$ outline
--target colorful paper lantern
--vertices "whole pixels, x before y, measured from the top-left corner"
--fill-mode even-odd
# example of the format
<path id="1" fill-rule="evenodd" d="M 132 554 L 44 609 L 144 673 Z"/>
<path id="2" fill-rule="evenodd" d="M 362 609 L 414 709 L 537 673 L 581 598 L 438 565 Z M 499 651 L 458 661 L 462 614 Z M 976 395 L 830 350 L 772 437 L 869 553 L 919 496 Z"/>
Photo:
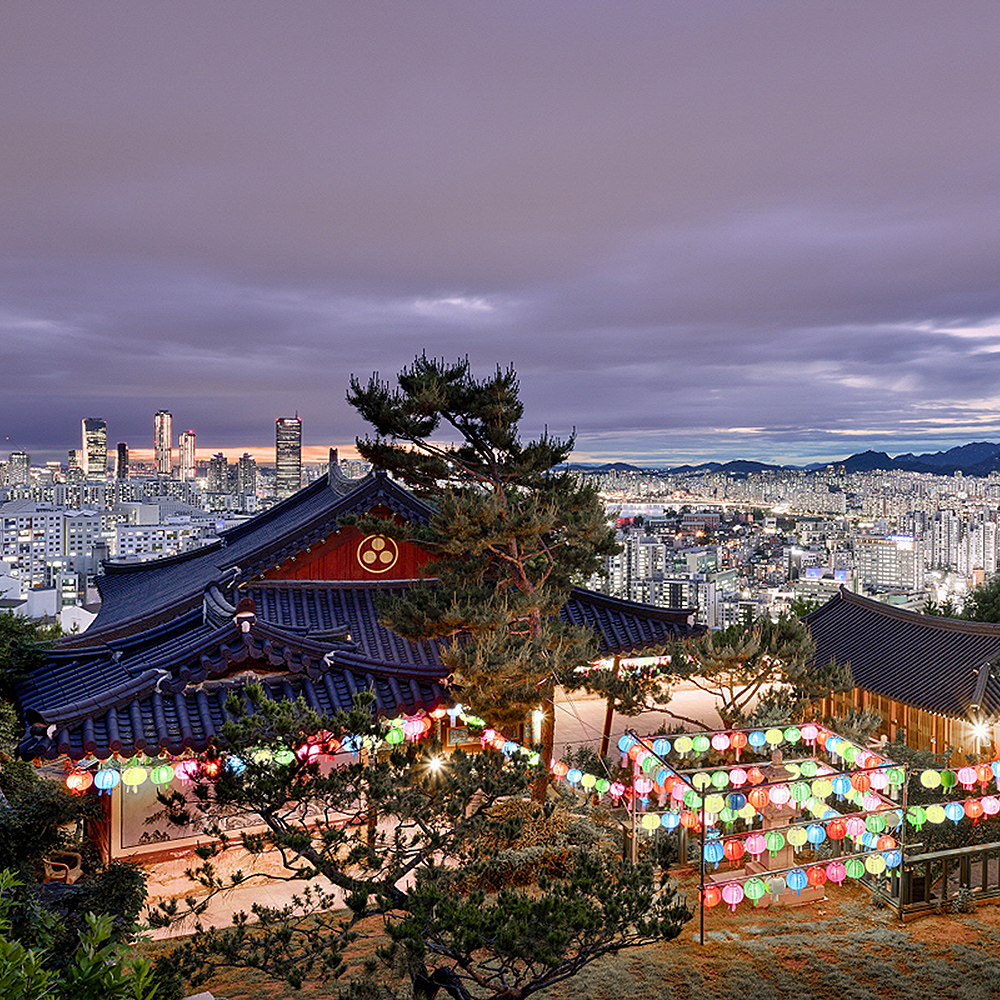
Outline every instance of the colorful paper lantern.
<path id="1" fill-rule="evenodd" d="M 853 838 L 859 838 L 865 831 L 865 821 L 861 818 L 857 816 L 851 816 L 846 821 L 846 829 L 847 835 Z"/>
<path id="2" fill-rule="evenodd" d="M 1000 800 L 995 796 L 985 796 L 981 801 L 983 808 L 984 814 L 988 816 L 994 816 L 1000 813 Z"/>
<path id="3" fill-rule="evenodd" d="M 701 891 L 701 897 L 703 905 L 707 908 L 711 908 L 717 905 L 722 900 L 722 895 L 720 890 L 717 886 L 711 885 L 704 887 Z"/>
<path id="4" fill-rule="evenodd" d="M 975 822 L 984 815 L 984 810 L 982 802 L 978 799 L 973 798 L 966 801 L 964 807 L 965 815 L 970 818 Z"/>
<path id="5" fill-rule="evenodd" d="M 941 775 L 939 771 L 931 769 L 927 769 L 922 772 L 920 776 L 920 783 L 925 788 L 931 790 L 941 786 Z"/>
<path id="6" fill-rule="evenodd" d="M 926 807 L 925 811 L 927 822 L 934 824 L 939 824 L 943 823 L 946 817 L 944 808 L 938 804 L 933 804 Z"/>
<path id="7" fill-rule="evenodd" d="M 834 861 L 827 864 L 825 870 L 829 880 L 840 886 L 846 877 L 846 868 L 844 863 L 839 861 Z"/>
<path id="8" fill-rule="evenodd" d="M 729 781 L 732 786 L 736 788 L 740 788 L 746 784 L 748 780 L 748 774 L 746 770 L 742 768 L 733 768 L 729 773 Z"/>
<path id="9" fill-rule="evenodd" d="M 788 844 L 797 850 L 804 845 L 807 841 L 808 836 L 806 828 L 799 826 L 788 829 L 786 836 Z"/>
<path id="10" fill-rule="evenodd" d="M 76 794 L 82 794 L 94 784 L 94 777 L 89 771 L 83 770 L 69 772 L 65 779 L 65 784 L 68 790 Z"/>
<path id="11" fill-rule="evenodd" d="M 752 785 L 756 786 L 764 782 L 764 776 L 760 768 L 753 766 L 747 770 L 747 782 Z"/>
<path id="12" fill-rule="evenodd" d="M 732 883 L 726 883 L 722 888 L 722 898 L 730 907 L 733 912 L 735 912 L 736 907 L 744 898 L 744 889 L 741 883 L 734 882 Z"/>
<path id="13" fill-rule="evenodd" d="M 784 740 L 790 744 L 794 744 L 798 743 L 801 737 L 801 731 L 796 727 L 792 726 L 785 729 L 783 735 Z"/>
<path id="14" fill-rule="evenodd" d="M 851 779 L 845 775 L 837 775 L 831 779 L 831 784 L 832 790 L 839 800 L 843 800 L 851 788 Z"/>
<path id="15" fill-rule="evenodd" d="M 892 868 L 900 866 L 902 862 L 902 852 L 897 849 L 884 852 L 883 856 L 887 867 Z"/>
<path id="16" fill-rule="evenodd" d="M 705 772 L 698 772 L 692 776 L 690 783 L 697 789 L 701 791 L 711 786 L 711 775 Z"/>
<path id="17" fill-rule="evenodd" d="M 165 787 L 173 780 L 175 773 L 174 767 L 169 764 L 160 764 L 151 771 L 150 776 L 150 780 L 156 785 L 160 787 Z"/>
<path id="18" fill-rule="evenodd" d="M 814 887 L 819 887 L 825 884 L 828 879 L 828 875 L 825 869 L 819 866 L 813 866 L 808 869 L 806 873 L 809 884 Z"/>
<path id="19" fill-rule="evenodd" d="M 662 827 L 668 830 L 675 830 L 680 824 L 680 815 L 674 812 L 665 812 L 660 817 L 660 823 Z"/>
<path id="20" fill-rule="evenodd" d="M 767 743 L 765 732 L 757 730 L 749 733 L 747 737 L 748 741 L 748 744 L 756 749 L 763 747 Z"/>
<path id="21" fill-rule="evenodd" d="M 679 736 L 674 743 L 674 748 L 675 752 L 681 755 L 685 755 L 691 752 L 693 748 L 693 742 L 691 738 L 687 736 Z"/>
<path id="22" fill-rule="evenodd" d="M 659 815 L 655 813 L 647 813 L 642 816 L 640 823 L 642 828 L 648 831 L 652 831 L 660 828 L 661 824 Z"/>
<path id="23" fill-rule="evenodd" d="M 965 809 L 962 803 L 958 802 L 949 802 L 944 808 L 946 818 L 957 824 L 961 819 L 965 818 Z"/>
<path id="24" fill-rule="evenodd" d="M 730 738 L 728 734 L 724 733 L 717 733 L 712 737 L 711 742 L 712 748 L 719 752 L 724 752 L 730 748 Z"/>
<path id="25" fill-rule="evenodd" d="M 692 740 L 692 750 L 699 754 L 705 753 L 710 747 L 710 741 L 708 737 L 703 734 L 695 736 Z"/>
<path id="26" fill-rule="evenodd" d="M 759 833 L 754 833 L 745 839 L 745 845 L 746 851 L 750 853 L 757 862 L 767 848 L 767 844 L 763 835 Z"/>
<path id="27" fill-rule="evenodd" d="M 94 785 L 98 788 L 100 792 L 109 794 L 121 782 L 121 776 L 119 772 L 116 768 L 103 768 L 98 771 L 94 777 Z"/>
<path id="28" fill-rule="evenodd" d="M 807 841 L 814 847 L 824 842 L 827 838 L 827 833 L 823 826 L 819 824 L 810 824 L 806 830 Z"/>
<path id="29" fill-rule="evenodd" d="M 598 778 L 595 783 L 594 787 L 596 792 L 600 795 L 603 795 L 610 790 L 610 780 L 603 778 Z M 531 763 L 530 759 L 528 763 Z"/>
<path id="30" fill-rule="evenodd" d="M 783 784 L 773 785 L 768 791 L 770 802 L 775 805 L 780 806 L 787 804 L 791 797 L 791 793 L 789 787 Z"/>
<path id="31" fill-rule="evenodd" d="M 809 884 L 806 872 L 800 868 L 796 868 L 787 873 L 786 880 L 787 887 L 795 891 L 798 896 L 801 896 L 801 890 Z"/>
<path id="32" fill-rule="evenodd" d="M 768 744 L 773 747 L 779 746 L 784 740 L 784 734 L 780 729 L 774 728 L 769 728 L 765 733 L 765 739 Z"/>
<path id="33" fill-rule="evenodd" d="M 724 858 L 724 849 L 723 844 L 716 840 L 705 843 L 703 851 L 705 862 L 712 864 L 717 868 L 719 864 Z"/>
<path id="34" fill-rule="evenodd" d="M 881 854 L 871 854 L 865 859 L 864 866 L 868 873 L 874 875 L 879 875 L 886 870 L 886 862 L 884 858 Z"/>
<path id="35" fill-rule="evenodd" d="M 747 794 L 747 801 L 758 811 L 762 811 L 770 801 L 769 790 L 764 788 L 754 788 Z"/>
<path id="36" fill-rule="evenodd" d="M 714 787 L 721 790 L 729 785 L 729 776 L 728 772 L 721 770 L 711 773 L 711 782 Z"/>
<path id="37" fill-rule="evenodd" d="M 765 834 L 765 844 L 772 857 L 775 857 L 780 850 L 785 847 L 785 837 L 779 831 L 773 830 Z"/>
<path id="38" fill-rule="evenodd" d="M 742 858 L 745 852 L 745 847 L 741 839 L 737 839 L 726 840 L 723 846 L 724 857 L 731 862 L 737 862 Z"/>
<path id="39" fill-rule="evenodd" d="M 806 760 L 799 765 L 802 776 L 809 778 L 813 778 L 817 773 L 819 768 L 818 763 L 814 760 Z"/>
<path id="40" fill-rule="evenodd" d="M 912 806 L 907 810 L 906 817 L 908 822 L 919 832 L 922 827 L 927 821 L 927 817 L 925 809 L 920 806 Z"/>
<path id="41" fill-rule="evenodd" d="M 966 766 L 959 769 L 957 773 L 957 779 L 964 789 L 970 791 L 977 780 L 977 774 L 974 767 Z"/>
<path id="42" fill-rule="evenodd" d="M 745 897 L 750 899 L 755 907 L 759 900 L 766 894 L 767 890 L 764 881 L 758 877 L 753 877 L 744 882 L 744 891 Z"/>
<path id="43" fill-rule="evenodd" d="M 857 879 L 861 878 L 865 870 L 865 866 L 861 860 L 856 858 L 852 858 L 844 862 L 845 871 L 848 877 L 853 879 Z"/>
<path id="44" fill-rule="evenodd" d="M 818 727 L 813 724 L 808 724 L 801 727 L 801 734 L 803 739 L 810 744 L 814 743 L 817 738 L 819 732 Z"/>
<path id="45" fill-rule="evenodd" d="M 729 808 L 735 811 L 739 811 L 741 809 L 747 804 L 747 797 L 741 793 L 730 793 L 726 798 L 727 804 Z"/>
<path id="46" fill-rule="evenodd" d="M 730 735 L 730 745 L 735 751 L 736 759 L 739 760 L 741 750 L 747 746 L 748 742 L 746 734 L 741 732 L 737 732 Z"/>
<path id="47" fill-rule="evenodd" d="M 833 840 L 838 841 L 844 838 L 847 833 L 846 823 L 842 820 L 837 819 L 827 823 L 826 828 L 827 836 Z"/>
<path id="48" fill-rule="evenodd" d="M 768 893 L 774 896 L 780 895 L 786 888 L 786 880 L 781 876 L 771 876 L 765 882 Z"/>

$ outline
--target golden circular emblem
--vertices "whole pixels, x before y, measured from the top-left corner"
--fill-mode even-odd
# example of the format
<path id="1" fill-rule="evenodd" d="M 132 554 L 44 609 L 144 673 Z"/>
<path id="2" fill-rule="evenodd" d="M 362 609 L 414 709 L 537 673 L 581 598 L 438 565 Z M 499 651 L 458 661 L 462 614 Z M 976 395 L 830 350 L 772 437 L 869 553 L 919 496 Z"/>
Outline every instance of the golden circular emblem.
<path id="1" fill-rule="evenodd" d="M 381 535 L 371 535 L 363 537 L 357 548 L 357 559 L 361 567 L 368 572 L 378 574 L 386 572 L 394 566 L 398 559 L 399 553 L 398 547 L 394 540 Z"/>

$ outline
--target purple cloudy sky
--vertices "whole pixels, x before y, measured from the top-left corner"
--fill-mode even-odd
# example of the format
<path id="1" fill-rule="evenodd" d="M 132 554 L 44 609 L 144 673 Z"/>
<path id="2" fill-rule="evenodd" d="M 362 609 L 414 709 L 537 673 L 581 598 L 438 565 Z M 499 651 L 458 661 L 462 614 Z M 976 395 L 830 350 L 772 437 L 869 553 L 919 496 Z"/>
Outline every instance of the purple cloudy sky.
<path id="1" fill-rule="evenodd" d="M 275 415 L 300 412 L 307 445 L 345 445 L 365 429 L 343 398 L 350 374 L 393 373 L 419 353 L 469 357 L 479 373 L 513 361 L 521 376 L 526 432 L 578 430 L 578 458 L 659 462 L 741 457 L 795 461 L 843 456 L 872 446 L 895 453 L 1000 437 L 1000 10 L 998 0 L 761 0 L 457 0 L 272 2 L 4 0 L 0 23 L 0 454 L 21 446 L 41 460 L 78 444 L 81 416 L 105 416 L 111 439 L 149 448 L 154 410 L 170 408 L 177 428 L 194 427 L 205 450 L 269 444 Z"/>

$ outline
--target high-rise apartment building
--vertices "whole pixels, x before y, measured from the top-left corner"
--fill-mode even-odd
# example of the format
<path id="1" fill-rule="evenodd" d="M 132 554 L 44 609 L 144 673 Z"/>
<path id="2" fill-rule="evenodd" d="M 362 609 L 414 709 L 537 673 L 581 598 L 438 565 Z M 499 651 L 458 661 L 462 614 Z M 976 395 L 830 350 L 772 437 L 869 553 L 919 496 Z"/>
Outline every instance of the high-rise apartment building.
<path id="1" fill-rule="evenodd" d="M 237 493 L 242 496 L 255 495 L 257 488 L 257 467 L 255 459 L 247 452 L 237 461 Z"/>
<path id="2" fill-rule="evenodd" d="M 154 450 L 156 471 L 158 475 L 170 476 L 172 472 L 172 416 L 167 410 L 160 410 L 154 415 Z"/>
<path id="3" fill-rule="evenodd" d="M 118 442 L 116 452 L 115 479 L 121 481 L 129 480 L 129 456 L 128 447 L 126 442 Z"/>
<path id="4" fill-rule="evenodd" d="M 228 463 L 223 453 L 217 453 L 209 459 L 207 470 L 207 491 L 212 494 L 229 493 L 229 476 L 230 472 Z"/>
<path id="5" fill-rule="evenodd" d="M 194 431 L 190 429 L 179 434 L 179 480 L 184 481 L 191 481 L 195 480 L 196 462 L 196 436 Z"/>
<path id="6" fill-rule="evenodd" d="M 7 480 L 9 486 L 30 486 L 30 455 L 26 452 L 20 450 L 11 453 L 7 467 Z"/>
<path id="7" fill-rule="evenodd" d="M 81 465 L 85 478 L 101 480 L 105 479 L 107 475 L 107 424 L 103 418 L 90 417 L 82 419 L 81 444 Z"/>
<path id="8" fill-rule="evenodd" d="M 301 486 L 301 436 L 302 422 L 297 415 L 292 418 L 276 418 L 276 460 L 275 493 L 278 498 L 286 497 L 298 491 Z"/>

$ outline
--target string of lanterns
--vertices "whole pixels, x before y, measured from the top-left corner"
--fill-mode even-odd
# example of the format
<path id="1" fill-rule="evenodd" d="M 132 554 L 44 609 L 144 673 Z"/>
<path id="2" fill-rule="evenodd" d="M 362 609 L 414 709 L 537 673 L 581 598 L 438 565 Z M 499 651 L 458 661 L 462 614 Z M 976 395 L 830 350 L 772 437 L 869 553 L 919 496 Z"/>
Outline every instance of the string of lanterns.
<path id="1" fill-rule="evenodd" d="M 162 790 L 176 778 L 188 782 L 200 777 L 215 778 L 225 769 L 239 774 L 247 765 L 238 754 L 225 754 L 218 758 L 207 758 L 190 755 L 169 755 L 164 753 L 157 757 L 120 759 L 115 756 L 104 762 L 94 757 L 84 758 L 66 774 L 64 781 L 67 790 L 80 795 L 94 787 L 101 793 L 110 793 L 120 786 L 126 791 L 134 791 L 147 781 Z M 415 741 L 428 734 L 434 726 L 434 720 L 449 715 L 453 723 L 459 720 L 473 724 L 482 724 L 482 720 L 465 712 L 463 706 L 457 705 L 447 709 L 437 709 L 428 714 L 421 713 L 413 716 L 401 716 L 388 721 L 385 733 L 381 741 L 370 737 L 345 736 L 338 738 L 324 732 L 309 738 L 296 749 L 262 750 L 252 751 L 252 758 L 257 761 L 271 760 L 279 764 L 288 764 L 297 758 L 302 761 L 314 761 L 323 756 L 333 756 L 342 752 L 358 753 L 361 749 L 376 750 L 382 745 L 396 746 L 406 741 Z"/>

